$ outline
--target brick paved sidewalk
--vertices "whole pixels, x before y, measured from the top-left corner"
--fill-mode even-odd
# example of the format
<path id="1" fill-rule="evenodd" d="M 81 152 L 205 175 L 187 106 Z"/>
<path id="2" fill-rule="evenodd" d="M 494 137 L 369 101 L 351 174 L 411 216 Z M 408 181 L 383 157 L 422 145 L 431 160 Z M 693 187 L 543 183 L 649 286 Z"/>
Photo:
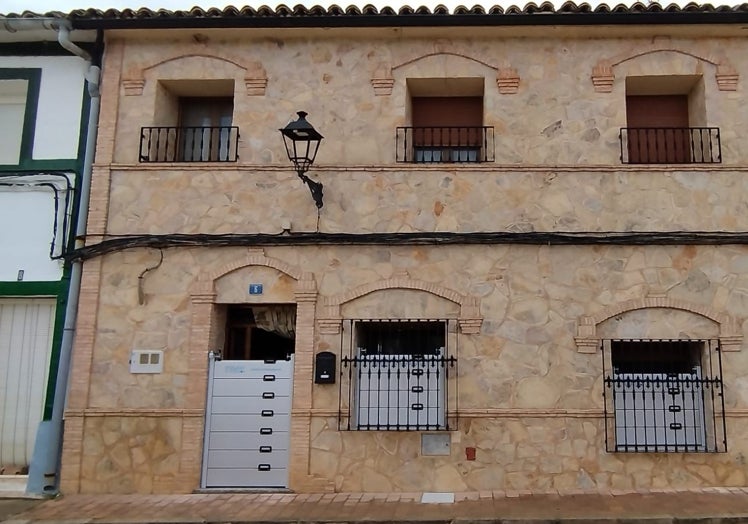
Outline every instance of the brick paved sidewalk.
<path id="1" fill-rule="evenodd" d="M 731 522 L 748 522 L 748 488 L 713 488 L 693 491 L 583 493 L 579 492 L 533 494 L 529 492 L 476 492 L 455 494 L 455 503 L 421 503 L 422 493 L 400 494 L 346 493 L 328 494 L 284 494 L 220 493 L 181 495 L 70 495 L 43 502 L 2 522 L 16 524 L 36 522 L 95 523 L 143 523 L 264 522 L 416 522 L 445 523 L 453 521 L 507 523 L 511 522 L 539 524 L 543 522 L 627 522 L 647 521 L 662 524 L 689 519 L 713 524 Z"/>

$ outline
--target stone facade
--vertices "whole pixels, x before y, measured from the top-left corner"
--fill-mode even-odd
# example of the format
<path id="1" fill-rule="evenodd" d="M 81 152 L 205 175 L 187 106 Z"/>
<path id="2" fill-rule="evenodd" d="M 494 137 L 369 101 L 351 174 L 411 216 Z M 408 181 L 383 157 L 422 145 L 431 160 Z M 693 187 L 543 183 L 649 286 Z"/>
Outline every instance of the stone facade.
<path id="1" fill-rule="evenodd" d="M 525 245 L 518 244 L 402 245 L 191 246 L 157 249 L 133 248 L 86 260 L 64 441 L 62 490 L 69 492 L 190 492 L 200 485 L 209 350 L 222 347 L 227 304 L 297 304 L 289 487 L 296 491 L 443 491 L 521 489 L 643 489 L 746 485 L 748 410 L 748 353 L 740 350 L 748 316 L 748 247 L 737 245 Z M 744 231 L 748 226 L 743 201 L 748 145 L 739 138 L 748 112 L 742 101 L 740 75 L 748 70 L 745 38 L 714 35 L 710 26 L 664 38 L 652 27 L 633 31 L 569 28 L 542 35 L 535 27 L 503 33 L 457 27 L 437 30 L 246 30 L 189 32 L 109 33 L 104 66 L 102 112 L 89 224 L 90 246 L 108 235 L 139 235 L 312 232 L 335 233 Z M 323 350 L 342 356 L 341 323 L 352 318 L 443 318 L 456 320 L 457 372 L 450 377 L 453 425 L 448 455 L 423 456 L 420 432 L 340 431 L 340 385 L 313 384 L 313 356 Z M 727 453 L 613 453 L 606 451 L 601 339 L 721 339 Z M 484 78 L 484 125 L 495 127 L 495 162 L 476 164 L 396 164 L 394 129 L 409 123 L 408 78 Z M 721 128 L 722 163 L 706 165 L 621 165 L 618 132 L 626 123 L 626 77 L 667 75 L 694 78 L 691 107 L 706 120 L 694 124 Z M 159 90 L 173 82 L 196 84 L 209 80 L 234 81 L 233 125 L 240 127 L 238 163 L 138 164 L 140 126 L 164 124 L 168 111 Z M 310 176 L 324 183 L 325 200 L 319 216 L 309 195 L 288 164 L 277 129 L 302 108 L 325 138 Z M 143 347 L 164 350 L 164 373 L 137 376 L 129 372 L 129 352 Z M 262 296 L 245 293 L 250 281 L 265 285 Z"/>

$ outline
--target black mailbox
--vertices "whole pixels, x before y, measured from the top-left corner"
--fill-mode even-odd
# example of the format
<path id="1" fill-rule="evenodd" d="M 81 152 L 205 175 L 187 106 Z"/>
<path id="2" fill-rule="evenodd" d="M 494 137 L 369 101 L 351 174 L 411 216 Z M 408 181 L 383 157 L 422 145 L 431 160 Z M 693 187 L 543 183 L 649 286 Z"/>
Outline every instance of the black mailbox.
<path id="1" fill-rule="evenodd" d="M 320 384 L 335 384 L 336 362 L 336 357 L 334 353 L 326 351 L 316 354 L 315 361 L 315 383 Z"/>

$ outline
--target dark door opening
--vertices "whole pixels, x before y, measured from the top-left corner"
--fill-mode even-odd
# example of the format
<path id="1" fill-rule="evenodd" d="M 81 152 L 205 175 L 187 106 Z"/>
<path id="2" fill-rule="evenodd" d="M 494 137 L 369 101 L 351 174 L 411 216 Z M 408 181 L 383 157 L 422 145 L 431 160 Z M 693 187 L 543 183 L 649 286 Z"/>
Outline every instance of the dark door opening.
<path id="1" fill-rule="evenodd" d="M 223 356 L 227 360 L 287 360 L 295 351 L 295 331 L 296 309 L 295 305 L 276 305 L 266 306 L 230 305 L 227 312 L 226 333 Z"/>

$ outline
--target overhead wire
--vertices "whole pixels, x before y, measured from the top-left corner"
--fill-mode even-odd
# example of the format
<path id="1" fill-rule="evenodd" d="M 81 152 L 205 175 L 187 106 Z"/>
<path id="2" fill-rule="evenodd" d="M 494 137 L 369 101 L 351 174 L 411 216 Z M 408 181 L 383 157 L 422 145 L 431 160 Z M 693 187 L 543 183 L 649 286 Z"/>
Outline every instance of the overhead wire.
<path id="1" fill-rule="evenodd" d="M 49 187 L 53 193 L 54 213 L 52 229 L 52 239 L 50 243 L 49 257 L 54 260 L 65 258 L 69 239 L 68 232 L 69 214 L 72 212 L 70 204 L 70 199 L 72 198 L 73 188 L 69 174 L 58 172 L 29 172 L 27 173 L 0 173 L 0 186 L 9 187 Z M 59 194 L 60 188 L 50 181 L 38 180 L 40 181 L 28 180 L 24 180 L 32 177 L 36 178 L 51 177 L 55 177 L 60 178 L 65 181 L 63 222 L 61 230 L 59 229 L 60 199 Z M 60 254 L 56 256 L 58 235 L 58 231 L 62 231 L 62 246 L 60 250 Z"/>
<path id="2" fill-rule="evenodd" d="M 492 232 L 425 232 L 389 233 L 345 233 L 285 232 L 274 234 L 259 233 L 239 234 L 181 234 L 105 235 L 101 242 L 83 247 L 66 254 L 66 258 L 73 260 L 84 260 L 124 250 L 140 248 L 207 247 L 274 246 L 345 245 L 467 245 L 513 244 L 528 245 L 713 245 L 748 244 L 748 231 L 723 232 L 691 231 L 577 231 L 517 232 L 496 231 Z"/>

